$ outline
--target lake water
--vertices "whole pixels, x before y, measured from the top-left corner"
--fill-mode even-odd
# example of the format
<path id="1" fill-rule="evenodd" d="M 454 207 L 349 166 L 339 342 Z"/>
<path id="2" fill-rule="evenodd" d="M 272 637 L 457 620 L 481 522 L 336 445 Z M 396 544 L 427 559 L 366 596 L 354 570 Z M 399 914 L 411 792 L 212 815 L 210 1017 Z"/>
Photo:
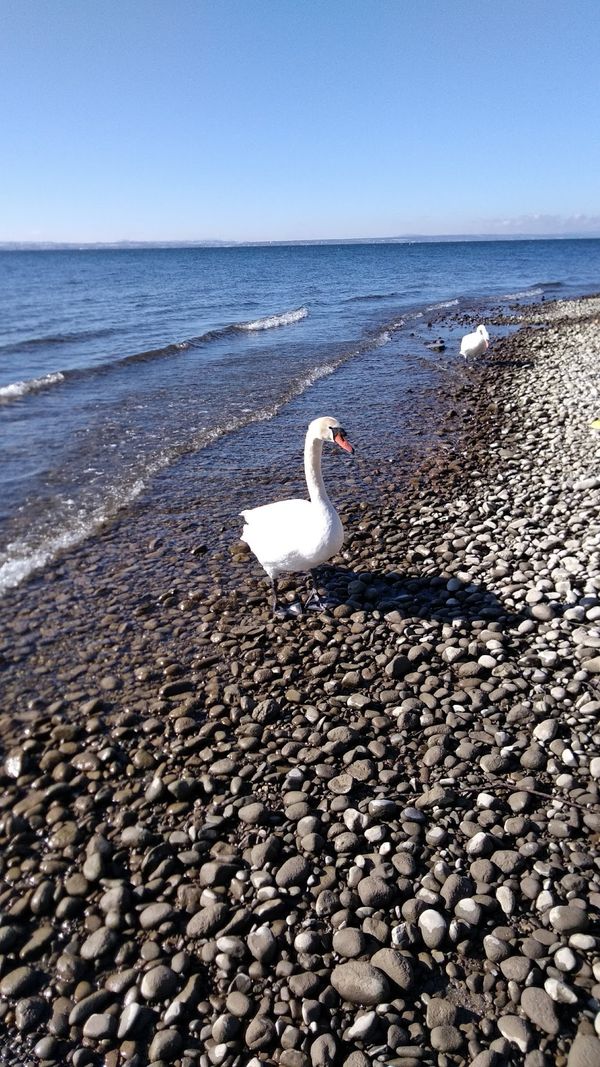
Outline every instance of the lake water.
<path id="1" fill-rule="evenodd" d="M 420 401 L 440 375 L 457 364 L 461 317 L 485 318 L 504 306 L 597 291 L 600 278 L 600 240 L 557 240 L 551 241 L 464 242 L 267 246 L 167 249 L 0 252 L 0 591 L 14 586 L 65 548 L 82 540 L 136 499 L 157 504 L 169 487 L 188 493 L 185 470 L 193 457 L 196 479 L 216 441 L 248 441 L 236 476 L 252 484 L 253 474 L 299 462 L 306 423 L 319 414 L 335 414 L 356 440 L 367 441 L 371 433 L 405 435 L 418 419 Z M 231 457 L 212 473 L 211 492 L 226 497 L 233 474 Z M 445 328 L 446 352 L 440 355 L 427 348 L 439 321 L 452 315 L 454 326 Z M 247 503 L 256 503 L 250 484 Z"/>

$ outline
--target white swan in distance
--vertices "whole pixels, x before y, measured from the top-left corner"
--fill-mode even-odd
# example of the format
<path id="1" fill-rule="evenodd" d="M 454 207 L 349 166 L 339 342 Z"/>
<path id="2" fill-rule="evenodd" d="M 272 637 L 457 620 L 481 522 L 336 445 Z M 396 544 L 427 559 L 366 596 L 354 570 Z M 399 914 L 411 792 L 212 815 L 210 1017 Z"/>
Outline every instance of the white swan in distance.
<path id="1" fill-rule="evenodd" d="M 461 341 L 460 354 L 467 358 L 471 356 L 479 356 L 486 352 L 489 346 L 489 335 L 485 325 L 479 325 L 475 331 L 464 336 Z"/>
<path id="2" fill-rule="evenodd" d="M 325 441 L 333 442 L 352 455 L 354 450 L 338 420 L 331 417 L 321 417 L 310 422 L 306 435 L 304 453 L 304 469 L 310 500 L 296 499 L 282 500 L 240 512 L 245 522 L 241 538 L 250 548 L 271 580 L 273 592 L 273 610 L 277 617 L 301 613 L 301 605 L 293 605 L 288 609 L 280 608 L 277 599 L 277 581 L 282 573 L 311 571 L 339 552 L 344 542 L 344 530 L 340 519 L 326 491 L 321 470 L 322 449 Z M 315 585 L 310 601 L 314 598 L 317 608 L 324 607 Z"/>

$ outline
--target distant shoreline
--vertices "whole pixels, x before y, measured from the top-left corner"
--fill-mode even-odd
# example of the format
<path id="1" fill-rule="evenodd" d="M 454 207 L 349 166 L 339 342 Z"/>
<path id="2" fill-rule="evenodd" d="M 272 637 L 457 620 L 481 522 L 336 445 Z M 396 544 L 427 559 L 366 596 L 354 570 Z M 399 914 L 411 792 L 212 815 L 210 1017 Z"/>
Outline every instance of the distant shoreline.
<path id="1" fill-rule="evenodd" d="M 0 241 L 0 251 L 121 250 L 208 248 L 238 248 L 245 247 L 343 245 L 382 244 L 449 243 L 574 240 L 599 240 L 599 232 L 588 234 L 575 233 L 557 234 L 516 234 L 506 235 L 490 234 L 468 235 L 408 235 L 393 237 L 309 239 L 303 240 L 243 241 L 211 240 L 201 241 L 130 241 L 126 240 L 114 242 L 34 242 Z"/>

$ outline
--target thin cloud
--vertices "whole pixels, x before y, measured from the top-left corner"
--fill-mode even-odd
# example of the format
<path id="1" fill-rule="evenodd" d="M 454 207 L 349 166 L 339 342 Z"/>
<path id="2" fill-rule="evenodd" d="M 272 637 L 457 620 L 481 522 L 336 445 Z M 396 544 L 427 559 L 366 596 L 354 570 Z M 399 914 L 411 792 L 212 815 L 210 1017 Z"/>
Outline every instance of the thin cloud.
<path id="1" fill-rule="evenodd" d="M 582 214 L 575 214 L 566 216 L 536 213 L 513 217 L 482 220 L 480 224 L 482 232 L 497 234 L 533 234 L 537 235 L 600 234 L 600 216 L 593 216 Z"/>

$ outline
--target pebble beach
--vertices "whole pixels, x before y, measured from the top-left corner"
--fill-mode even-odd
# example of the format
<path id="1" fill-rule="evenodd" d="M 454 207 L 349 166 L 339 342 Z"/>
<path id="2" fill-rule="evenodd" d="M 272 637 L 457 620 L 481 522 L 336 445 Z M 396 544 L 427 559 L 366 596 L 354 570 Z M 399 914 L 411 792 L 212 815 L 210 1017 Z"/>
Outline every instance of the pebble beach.
<path id="1" fill-rule="evenodd" d="M 172 535 L 147 540 L 143 556 L 125 556 L 118 522 L 88 546 L 76 548 L 1 601 L 0 924 L 0 1064 L 88 1067 L 260 1067 L 405 1067 L 600 1066 L 600 436 L 589 424 L 600 416 L 600 296 L 522 308 L 490 325 L 493 344 L 483 361 L 456 365 L 443 390 L 439 439 L 412 466 L 374 463 L 368 484 L 336 493 L 348 537 L 341 557 L 322 570 L 321 581 L 336 606 L 283 621 L 273 619 L 260 569 L 225 519 L 213 545 L 169 517 Z M 284 598 L 296 599 L 296 577 L 282 582 Z M 90 564 L 102 555 L 101 581 Z"/>

